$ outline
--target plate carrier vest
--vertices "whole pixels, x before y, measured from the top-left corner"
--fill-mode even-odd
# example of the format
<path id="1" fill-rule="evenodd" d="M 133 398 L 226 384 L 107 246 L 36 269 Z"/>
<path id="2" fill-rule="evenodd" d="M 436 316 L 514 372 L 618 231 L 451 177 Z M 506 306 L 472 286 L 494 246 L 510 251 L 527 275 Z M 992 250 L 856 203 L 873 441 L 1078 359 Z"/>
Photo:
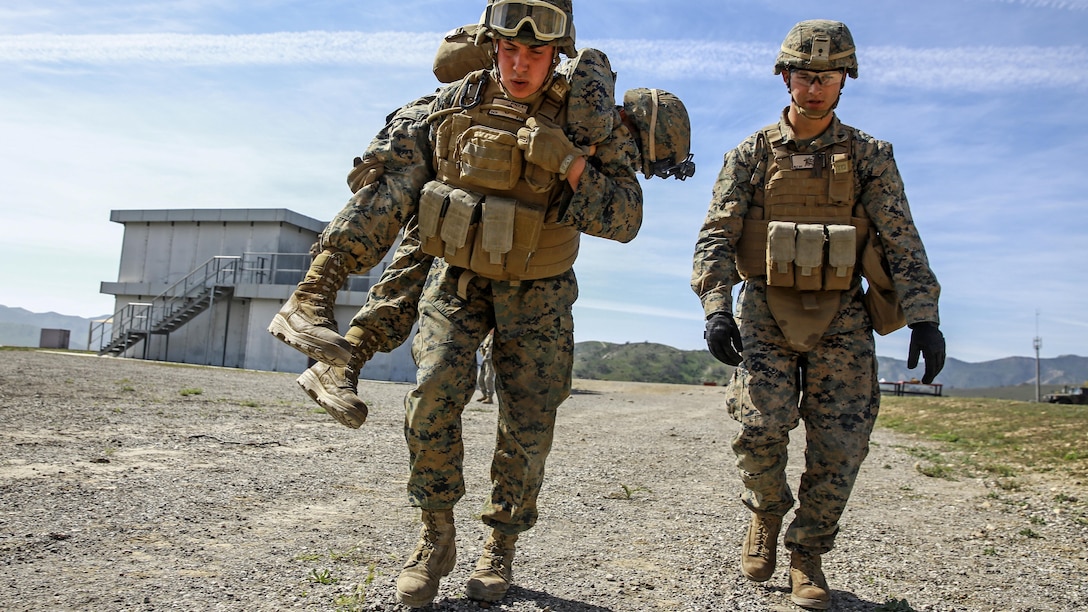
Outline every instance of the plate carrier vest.
<path id="1" fill-rule="evenodd" d="M 757 138 L 757 151 L 767 151 L 766 158 L 759 161 L 752 177 L 752 184 L 757 186 L 755 198 L 746 215 L 737 253 L 738 272 L 743 279 L 765 276 L 769 286 L 794 287 L 802 291 L 847 290 L 855 279 L 855 265 L 865 244 L 869 226 L 867 215 L 859 204 L 855 207 L 855 176 L 849 143 L 837 143 L 813 154 L 799 154 L 788 152 L 779 125 L 764 127 Z"/>
<path id="2" fill-rule="evenodd" d="M 750 182 L 757 187 L 754 200 L 746 215 L 736 254 L 737 271 L 742 279 L 766 277 L 769 306 L 793 346 L 808 351 L 822 335 L 839 309 L 841 292 L 853 288 L 863 274 L 870 285 L 863 298 L 876 331 L 883 335 L 902 327 L 906 321 L 889 275 L 881 242 L 861 204 L 856 204 L 854 154 L 850 142 L 838 143 L 809 155 L 789 152 L 779 123 L 764 127 L 757 137 L 757 154 L 767 152 L 754 171 Z"/>
<path id="3" fill-rule="evenodd" d="M 571 226 L 557 223 L 559 204 L 565 190 L 561 177 L 524 160 L 516 134 L 530 116 L 540 117 L 556 125 L 564 125 L 569 82 L 557 74 L 544 93 L 530 105 L 509 100 L 488 71 L 476 71 L 462 81 L 454 107 L 432 114 L 431 121 L 444 117 L 437 128 L 434 154 L 436 177 L 422 188 L 419 207 L 419 227 L 423 253 L 444 258 L 449 265 L 465 268 L 492 280 L 530 280 L 555 276 L 571 269 L 579 248 L 580 232 Z"/>

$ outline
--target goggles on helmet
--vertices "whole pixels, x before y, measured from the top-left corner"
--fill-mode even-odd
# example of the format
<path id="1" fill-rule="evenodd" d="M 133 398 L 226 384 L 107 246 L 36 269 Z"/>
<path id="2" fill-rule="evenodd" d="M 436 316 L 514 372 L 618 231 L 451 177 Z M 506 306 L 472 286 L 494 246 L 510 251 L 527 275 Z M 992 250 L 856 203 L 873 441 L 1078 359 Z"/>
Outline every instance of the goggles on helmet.
<path id="1" fill-rule="evenodd" d="M 567 14 L 560 9 L 542 0 L 498 0 L 487 7 L 485 14 L 485 24 L 500 36 L 513 37 L 527 24 L 531 27 L 538 41 L 551 41 L 570 35 L 570 26 Z"/>

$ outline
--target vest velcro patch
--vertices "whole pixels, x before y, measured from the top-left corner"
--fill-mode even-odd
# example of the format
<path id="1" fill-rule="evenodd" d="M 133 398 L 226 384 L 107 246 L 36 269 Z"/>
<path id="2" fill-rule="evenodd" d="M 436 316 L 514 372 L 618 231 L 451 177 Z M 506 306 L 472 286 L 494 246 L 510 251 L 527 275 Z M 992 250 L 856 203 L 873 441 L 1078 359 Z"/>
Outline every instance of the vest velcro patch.
<path id="1" fill-rule="evenodd" d="M 513 120 L 524 120 L 530 107 L 526 104 L 517 102 L 503 98 L 495 98 L 491 103 L 488 114 Z"/>

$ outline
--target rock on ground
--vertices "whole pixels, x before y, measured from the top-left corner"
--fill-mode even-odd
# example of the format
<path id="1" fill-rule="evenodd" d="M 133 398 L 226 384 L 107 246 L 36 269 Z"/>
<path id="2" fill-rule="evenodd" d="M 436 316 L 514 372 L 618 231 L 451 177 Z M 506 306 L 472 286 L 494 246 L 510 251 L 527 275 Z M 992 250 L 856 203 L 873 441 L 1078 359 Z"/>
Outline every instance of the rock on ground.
<path id="1" fill-rule="evenodd" d="M 402 431 L 404 384 L 363 381 L 360 390 L 372 409 L 362 429 L 348 430 L 317 410 L 288 374 L 199 367 L 41 351 L 3 351 L 0 358 L 0 595 L 6 610 L 401 610 L 394 597 L 394 581 L 418 534 L 418 513 L 405 502 L 407 456 Z M 516 585 L 494 611 L 796 611 L 789 601 L 786 550 L 779 546 L 779 569 L 767 584 L 749 583 L 738 572 L 739 544 L 747 524 L 729 442 L 736 428 L 724 412 L 722 388 L 576 381 L 574 395 L 562 406 L 537 526 L 520 539 L 515 564 Z M 1021 490 L 1007 491 L 980 480 L 942 480 L 920 475 L 908 450 L 926 443 L 879 430 L 842 524 L 837 549 L 823 558 L 836 610 L 1063 611 L 1088 609 L 1088 534 L 1085 484 L 1023 478 Z M 468 495 L 456 508 L 459 559 L 455 571 L 443 580 L 434 610 L 475 610 L 479 606 L 465 598 L 464 583 L 484 542 L 485 530 L 476 517 L 488 487 L 488 462 L 494 438 L 495 406 L 472 402 L 464 412 Z M 804 443 L 800 429 L 791 449 L 790 480 L 796 484 Z"/>

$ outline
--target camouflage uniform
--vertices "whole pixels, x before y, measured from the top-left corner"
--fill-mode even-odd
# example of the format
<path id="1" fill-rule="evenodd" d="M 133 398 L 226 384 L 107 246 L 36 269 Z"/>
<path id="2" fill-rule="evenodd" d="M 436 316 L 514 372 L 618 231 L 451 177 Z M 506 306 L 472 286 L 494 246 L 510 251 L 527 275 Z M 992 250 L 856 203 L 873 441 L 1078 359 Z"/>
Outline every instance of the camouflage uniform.
<path id="1" fill-rule="evenodd" d="M 369 292 L 367 299 L 350 324 L 368 330 L 377 343 L 373 348 L 379 352 L 390 352 L 407 340 L 416 321 L 418 300 L 434 257 L 419 251 L 418 228 L 413 219 L 407 227 L 392 262 Z M 639 87 L 625 93 L 623 106 L 624 118 L 640 151 L 634 167 L 648 178 L 670 176 L 682 181 L 694 174 L 695 166 L 689 153 L 690 126 L 684 104 L 672 93 L 651 90 Z M 349 248 L 356 253 L 373 251 L 374 237 L 368 237 L 363 228 L 373 226 L 375 212 L 357 204 L 354 199 L 325 231 L 342 249 Z M 421 110 L 419 106 L 408 105 L 399 110 L 391 123 L 374 141 L 368 151 L 368 156 L 390 150 L 389 134 L 397 134 L 403 143 L 407 130 L 426 129 L 420 122 Z M 592 115 L 600 115 L 608 99 L 598 90 L 574 89 L 570 95 L 580 100 Z M 557 71 L 561 74 L 569 74 L 575 83 L 587 83 L 587 74 L 576 72 L 577 61 L 565 60 Z M 650 154 L 650 112 L 647 107 L 652 103 L 661 105 L 655 120 L 653 140 L 656 154 Z M 575 130 L 575 137 L 587 142 L 592 139 L 591 130 Z M 412 157 L 406 153 L 386 158 L 401 162 Z M 386 211 L 403 209 L 394 206 L 381 208 Z M 413 103 L 430 101 L 432 96 Z"/>
<path id="2" fill-rule="evenodd" d="M 745 490 L 741 499 L 753 512 L 781 517 L 795 504 L 785 473 L 789 432 L 805 419 L 807 441 L 805 470 L 798 489 L 799 507 L 785 537 L 787 548 L 819 555 L 832 549 L 840 518 L 861 464 L 868 451 L 868 442 L 879 408 L 879 393 L 872 324 L 862 300 L 861 280 L 855 275 L 851 289 L 841 293 L 838 311 L 814 348 L 803 352 L 790 347 L 768 305 L 766 277 L 744 280 L 736 312 L 744 347 L 744 360 L 734 373 L 727 392 L 727 412 L 742 426 L 733 443 Z M 912 219 L 891 146 L 832 118 L 829 128 L 810 143 L 796 140 L 784 113 L 778 125 L 790 153 L 813 154 L 839 143 L 849 143 L 853 151 L 855 205 L 862 207 L 872 226 L 883 236 L 889 270 L 908 322 L 938 321 L 937 306 L 939 287 Z M 700 296 L 706 315 L 731 311 L 731 288 L 741 281 L 735 261 L 746 213 L 764 182 L 766 147 L 757 132 L 727 154 L 695 250 L 691 288 Z"/>
<path id="3" fill-rule="evenodd" d="M 419 251 L 419 238 L 414 216 L 417 196 L 409 200 L 408 194 L 418 191 L 433 172 L 430 168 L 430 146 L 426 139 L 428 106 L 435 96 L 426 96 L 403 107 L 387 118 L 387 124 L 372 142 L 362 160 L 363 164 L 381 163 L 386 168 L 382 176 L 389 186 L 360 196 L 353 197 L 324 231 L 319 246 L 351 252 L 358 263 L 357 272 L 369 270 L 395 237 L 398 223 L 410 220 L 392 262 L 369 293 L 366 301 L 353 318 L 350 326 L 367 330 L 374 352 L 391 352 L 407 340 L 416 321 L 418 300 L 434 257 Z M 569 96 L 579 100 L 581 116 L 595 119 L 571 126 L 572 136 L 582 144 L 594 144 L 601 136 L 597 117 L 613 114 L 614 102 L 610 90 L 597 86 L 599 75 L 610 67 L 595 66 L 590 71 L 579 59 L 586 56 L 588 62 L 602 56 L 597 50 L 583 49 L 576 58 L 563 60 L 556 73 L 569 77 L 574 86 Z M 664 152 L 670 153 L 677 148 L 670 140 L 660 145 Z M 356 169 L 353 176 L 362 174 Z M 651 176 L 648 166 L 645 174 Z"/>
<path id="4" fill-rule="evenodd" d="M 360 369 L 377 351 L 390 352 L 402 344 L 410 335 L 417 317 L 418 300 L 434 257 L 420 249 L 417 214 L 419 187 L 431 171 L 427 139 L 429 103 L 435 96 L 427 96 L 390 114 L 386 124 L 348 176 L 348 184 L 355 195 L 327 228 L 314 248 L 315 262 L 306 278 L 317 283 L 321 298 L 331 304 L 342 281 L 319 268 L 320 258 L 333 253 L 344 253 L 340 275 L 369 269 L 394 238 L 397 226 L 408 219 L 401 242 L 389 267 L 369 292 L 365 304 L 357 311 L 344 338 L 337 334 L 331 316 L 322 332 L 317 319 L 298 319 L 296 295 L 308 302 L 317 298 L 297 290 L 268 330 L 284 341 L 312 357 L 317 362 L 300 376 L 297 382 L 310 397 L 340 423 L 356 429 L 364 422 L 369 409 L 358 394 L 357 379 Z M 584 48 L 577 56 L 561 63 L 555 72 L 570 83 L 569 99 L 579 101 L 568 112 L 567 137 L 578 144 L 591 145 L 608 138 L 621 118 L 638 142 L 640 136 L 649 144 L 638 160 L 645 175 L 684 179 L 695 171 L 689 150 L 690 129 L 686 110 L 681 102 L 667 91 L 642 89 L 626 92 L 623 108 L 611 105 L 615 76 L 604 53 Z M 313 314 L 332 311 L 318 309 Z"/>
<path id="5" fill-rule="evenodd" d="M 351 320 L 351 327 L 365 329 L 374 343 L 369 347 L 375 352 L 391 352 L 407 340 L 417 319 L 419 298 L 434 258 L 421 251 L 417 224 L 414 218 L 404 229 L 404 234 L 389 266 L 383 272 L 378 282 L 370 288 L 366 301 Z"/>
<path id="6" fill-rule="evenodd" d="M 386 124 L 373 140 L 349 177 L 349 183 L 354 195 L 326 227 L 319 240 L 319 247 L 350 253 L 357 263 L 354 272 L 366 272 L 375 266 L 392 246 L 401 230 L 415 217 L 419 190 L 433 174 L 426 119 L 433 96 L 426 96 L 400 108 L 389 116 Z"/>
<path id="7" fill-rule="evenodd" d="M 531 528 L 537 519 L 536 503 L 552 438 L 557 407 L 570 393 L 573 352 L 572 306 L 577 296 L 577 284 L 573 270 L 538 280 L 505 281 L 466 275 L 467 271 L 436 258 L 419 305 L 419 331 L 412 343 L 413 356 L 418 366 L 417 385 L 407 396 L 405 433 L 410 453 L 409 497 L 412 504 L 428 511 L 450 510 L 464 494 L 461 413 L 475 390 L 476 350 L 490 329 L 494 328 L 493 360 L 496 368 L 499 409 L 497 438 L 491 472 L 493 487 L 481 519 L 499 532 L 513 535 Z M 634 170 L 639 155 L 629 131 L 617 119 L 608 139 L 598 145 L 573 193 L 563 180 L 560 198 L 552 204 L 549 215 L 557 215 L 558 222 L 591 235 L 624 242 L 634 239 L 642 220 L 642 194 Z M 440 90 L 433 111 L 453 108 L 460 82 Z"/>

